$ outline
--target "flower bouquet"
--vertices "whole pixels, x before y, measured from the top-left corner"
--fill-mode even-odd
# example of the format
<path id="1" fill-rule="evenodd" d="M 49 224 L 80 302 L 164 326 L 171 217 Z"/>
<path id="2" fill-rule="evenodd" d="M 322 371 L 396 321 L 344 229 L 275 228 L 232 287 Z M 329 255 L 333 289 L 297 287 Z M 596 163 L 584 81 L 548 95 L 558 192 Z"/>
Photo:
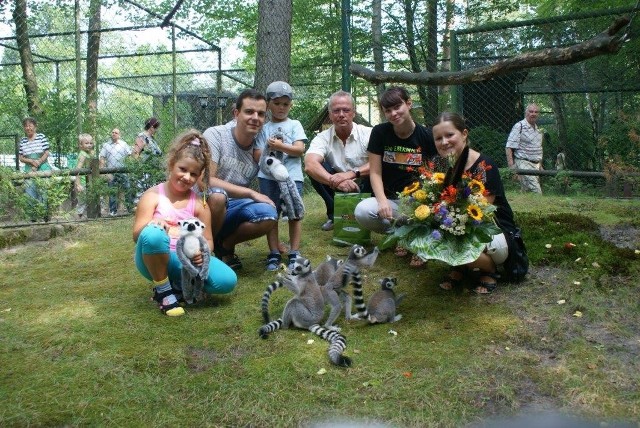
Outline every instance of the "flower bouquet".
<path id="1" fill-rule="evenodd" d="M 456 184 L 448 184 L 451 180 L 443 172 L 435 172 L 436 161 L 431 161 L 419 168 L 420 180 L 405 188 L 399 195 L 399 207 L 400 215 L 396 222 L 394 232 L 382 243 L 381 248 L 388 248 L 394 245 L 399 245 L 409 250 L 424 260 L 434 259 L 442 261 L 452 266 L 456 266 L 476 261 L 493 235 L 501 233 L 494 220 L 494 212 L 497 207 L 487 202 L 484 181 L 485 171 L 492 167 L 482 162 L 474 175 L 465 170 Z M 452 165 L 454 160 L 450 157 L 447 164 Z"/>

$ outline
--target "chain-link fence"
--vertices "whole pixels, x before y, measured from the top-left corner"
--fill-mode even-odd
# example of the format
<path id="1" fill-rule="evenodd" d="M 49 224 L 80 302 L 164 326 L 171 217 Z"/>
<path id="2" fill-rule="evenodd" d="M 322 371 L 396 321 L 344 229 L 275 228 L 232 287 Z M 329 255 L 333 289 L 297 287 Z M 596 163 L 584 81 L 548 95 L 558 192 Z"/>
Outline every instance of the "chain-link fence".
<path id="1" fill-rule="evenodd" d="M 81 213 L 90 216 L 128 213 L 144 184 L 160 180 L 164 169 L 126 155 L 114 163 L 108 158 L 121 155 L 112 141 L 112 130 L 120 130 L 119 138 L 131 149 L 145 134 L 145 121 L 154 116 L 160 123 L 151 136 L 163 151 L 179 130 L 192 127 L 200 130 L 229 120 L 235 95 L 243 88 L 252 86 L 253 74 L 243 69 L 221 70 L 221 49 L 179 25 L 160 28 L 163 17 L 132 2 L 103 1 L 100 22 L 118 23 L 108 27 L 96 28 L 94 1 L 80 0 L 78 11 L 64 2 L 54 5 L 44 0 L 34 0 L 32 10 L 25 10 L 27 43 L 20 42 L 21 24 L 13 20 L 9 7 L 0 5 L 0 49 L 2 56 L 0 69 L 0 188 L 0 223 L 57 218 L 78 216 L 78 207 L 94 207 Z M 506 168 L 505 143 L 512 126 L 523 118 L 525 106 L 535 102 L 542 112 L 538 124 L 545 132 L 544 150 L 542 183 L 544 191 L 575 192 L 597 187 L 600 194 L 638 196 L 640 106 L 640 65 L 637 57 L 639 38 L 634 36 L 616 55 L 596 57 L 573 65 L 533 68 L 501 75 L 480 83 L 438 88 L 440 110 L 453 109 L 463 113 L 471 127 L 471 143 Z M 452 33 L 451 69 L 467 70 L 488 65 L 526 52 L 547 48 L 567 47 L 593 37 L 605 30 L 618 15 L 636 13 L 638 9 L 629 9 L 481 27 Z M 328 94 L 337 89 L 338 63 L 292 71 L 291 82 L 296 92 L 295 118 L 306 124 L 314 121 Z M 19 143 L 23 135 L 21 121 L 28 111 L 37 118 L 37 130 L 48 138 L 52 172 L 40 172 L 26 180 L 15 178 L 15 171 L 22 168 L 19 161 Z M 353 88 L 361 115 L 372 124 L 379 120 L 374 85 L 354 79 Z M 26 45 L 30 50 L 33 74 L 37 87 L 28 88 L 24 65 Z M 88 132 L 95 143 L 86 160 L 79 147 L 78 135 Z M 639 23 L 636 18 L 626 31 L 637 36 Z M 320 129 L 306 129 L 310 139 Z M 565 172 L 556 174 L 560 158 Z M 27 191 L 34 190 L 38 198 L 29 198 Z"/>
<path id="2" fill-rule="evenodd" d="M 195 128 L 202 130 L 230 119 L 235 93 L 252 83 L 245 71 L 221 71 L 221 48 L 177 24 L 159 28 L 164 18 L 134 2 L 78 1 L 79 9 L 74 9 L 73 3 L 37 1 L 21 2 L 0 7 L 0 85 L 3 95 L 0 105 L 0 166 L 5 194 L 0 202 L 0 222 L 51 219 L 53 213 L 62 218 L 77 216 L 75 205 L 84 206 L 86 202 L 102 200 L 102 210 L 91 215 L 112 214 L 114 193 L 120 193 L 121 204 L 126 209 L 140 189 L 123 191 L 123 172 L 98 171 L 102 149 L 111 147 L 112 130 L 119 130 L 121 142 L 131 148 L 141 138 L 150 137 L 144 122 L 153 117 L 160 125 L 150 130 L 161 151 L 165 150 L 173 137 L 182 129 Z M 13 172 L 32 168 L 21 159 L 21 155 L 36 156 L 34 146 L 20 146 L 24 136 L 28 135 L 21 122 L 26 115 L 36 118 L 35 136 L 41 133 L 48 140 L 49 155 L 45 165 L 38 166 L 39 172 L 31 175 L 57 176 L 61 178 L 31 177 L 27 180 L 18 179 Z M 140 187 L 142 178 L 159 172 L 148 162 L 134 161 L 130 158 L 117 167 L 129 169 L 131 187 Z M 79 144 L 79 136 L 82 132 L 92 136 L 94 148 L 83 151 Z M 29 199 L 29 188 L 37 197 Z M 54 172 L 44 171 L 47 164 Z M 108 158 L 101 162 L 109 165 Z"/>
<path id="3" fill-rule="evenodd" d="M 621 30 L 620 34 L 636 35 L 617 54 L 598 56 L 575 64 L 537 67 L 501 75 L 483 82 L 465 85 L 452 92 L 452 104 L 465 115 L 472 129 L 471 138 L 474 144 L 505 168 L 505 141 L 514 124 L 523 119 L 527 105 L 534 103 L 540 108 L 540 116 L 537 123 L 544 135 L 542 166 L 548 173 L 541 179 L 547 188 L 562 192 L 606 185 L 605 193 L 612 196 L 638 196 L 640 192 L 640 137 L 640 63 L 638 57 L 640 22 L 635 15 L 638 7 L 546 19 L 539 19 L 509 24 L 495 24 L 453 33 L 452 69 L 461 70 L 478 68 L 525 53 L 550 48 L 567 48 L 598 36 L 607 30 L 620 15 L 632 16 L 631 23 Z M 554 174 L 557 169 L 564 170 L 559 175 Z"/>

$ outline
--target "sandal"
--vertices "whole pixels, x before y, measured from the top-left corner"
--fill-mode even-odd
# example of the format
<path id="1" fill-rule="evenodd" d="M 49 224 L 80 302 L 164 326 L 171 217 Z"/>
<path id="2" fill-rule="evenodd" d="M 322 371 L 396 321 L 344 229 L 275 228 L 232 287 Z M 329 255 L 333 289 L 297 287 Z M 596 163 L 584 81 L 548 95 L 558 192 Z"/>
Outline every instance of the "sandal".
<path id="1" fill-rule="evenodd" d="M 478 272 L 479 276 L 479 285 L 472 289 L 473 292 L 478 295 L 485 295 L 490 294 L 496 289 L 497 285 L 497 280 L 500 276 L 499 274 L 495 273 L 482 272 Z M 487 281 L 482 279 L 487 278 L 493 279 L 493 281 Z"/>
<path id="2" fill-rule="evenodd" d="M 422 267 L 426 262 L 426 261 L 422 259 L 418 256 L 417 255 L 413 255 L 409 264 L 411 267 L 418 268 Z"/>
<path id="3" fill-rule="evenodd" d="M 266 261 L 266 270 L 269 271 L 275 271 L 279 269 L 282 259 L 281 255 L 278 251 L 278 253 L 273 253 L 273 252 L 268 254 Z"/>
<path id="4" fill-rule="evenodd" d="M 225 258 L 221 258 L 222 261 L 229 266 L 232 270 L 236 271 L 242 269 L 243 265 L 239 257 L 238 257 L 235 253 L 230 256 L 228 256 Z"/>
<path id="5" fill-rule="evenodd" d="M 395 248 L 394 252 L 395 256 L 400 257 L 404 257 L 408 255 L 408 253 L 409 253 L 407 249 L 399 245 Z"/>
<path id="6" fill-rule="evenodd" d="M 228 250 L 224 248 L 221 241 L 216 241 L 214 244 L 214 255 L 230 267 L 234 271 L 241 269 L 243 266 L 241 261 L 237 255 L 235 254 L 234 250 Z"/>
<path id="7" fill-rule="evenodd" d="M 461 286 L 461 282 L 464 276 L 463 271 L 459 269 L 453 268 L 445 277 L 439 285 L 441 289 L 446 291 L 450 291 L 454 288 L 457 288 Z"/>

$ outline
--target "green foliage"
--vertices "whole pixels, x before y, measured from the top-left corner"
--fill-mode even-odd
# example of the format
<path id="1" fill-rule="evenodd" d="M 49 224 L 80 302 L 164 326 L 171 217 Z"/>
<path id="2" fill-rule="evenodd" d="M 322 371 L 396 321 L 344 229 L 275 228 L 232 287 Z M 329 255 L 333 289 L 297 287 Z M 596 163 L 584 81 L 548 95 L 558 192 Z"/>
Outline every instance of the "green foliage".
<path id="1" fill-rule="evenodd" d="M 25 201 L 24 200 L 26 197 L 19 187 L 16 187 L 13 178 L 15 171 L 7 167 L 0 167 L 0 217 L 5 217 L 5 216 L 22 218 L 24 215 L 23 209 L 25 205 Z"/>
<path id="2" fill-rule="evenodd" d="M 630 115 L 620 111 L 611 121 L 609 125 L 603 132 L 598 142 L 598 150 L 601 152 L 605 162 L 614 164 L 616 168 L 638 171 L 640 170 L 640 136 L 640 112 Z"/>
<path id="3" fill-rule="evenodd" d="M 62 176 L 61 177 L 41 178 L 33 178 L 26 180 L 23 184 L 23 189 L 29 185 L 33 185 L 42 199 L 34 199 L 28 196 L 22 196 L 16 201 L 20 212 L 26 217 L 23 218 L 34 220 L 43 219 L 47 221 L 55 214 L 57 214 L 59 209 L 68 198 L 70 193 L 70 182 L 68 177 Z"/>
<path id="4" fill-rule="evenodd" d="M 492 159 L 497 165 L 507 167 L 506 162 L 505 147 L 507 136 L 503 133 L 495 130 L 487 126 L 479 126 L 469 130 L 469 138 L 470 146 Z"/>

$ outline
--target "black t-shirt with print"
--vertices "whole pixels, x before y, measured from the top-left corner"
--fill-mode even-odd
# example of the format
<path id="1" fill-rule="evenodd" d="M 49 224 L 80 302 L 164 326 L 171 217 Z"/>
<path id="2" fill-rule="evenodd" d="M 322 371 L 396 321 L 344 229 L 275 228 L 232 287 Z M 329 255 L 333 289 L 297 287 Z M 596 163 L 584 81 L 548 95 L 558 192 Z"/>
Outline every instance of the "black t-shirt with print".
<path id="1" fill-rule="evenodd" d="M 419 178 L 418 167 L 437 154 L 431 128 L 417 124 L 412 135 L 405 139 L 401 139 L 394 133 L 392 124 L 388 122 L 373 127 L 368 146 L 368 151 L 382 157 L 382 179 L 386 196 L 391 199 L 397 199 L 397 194 Z"/>

